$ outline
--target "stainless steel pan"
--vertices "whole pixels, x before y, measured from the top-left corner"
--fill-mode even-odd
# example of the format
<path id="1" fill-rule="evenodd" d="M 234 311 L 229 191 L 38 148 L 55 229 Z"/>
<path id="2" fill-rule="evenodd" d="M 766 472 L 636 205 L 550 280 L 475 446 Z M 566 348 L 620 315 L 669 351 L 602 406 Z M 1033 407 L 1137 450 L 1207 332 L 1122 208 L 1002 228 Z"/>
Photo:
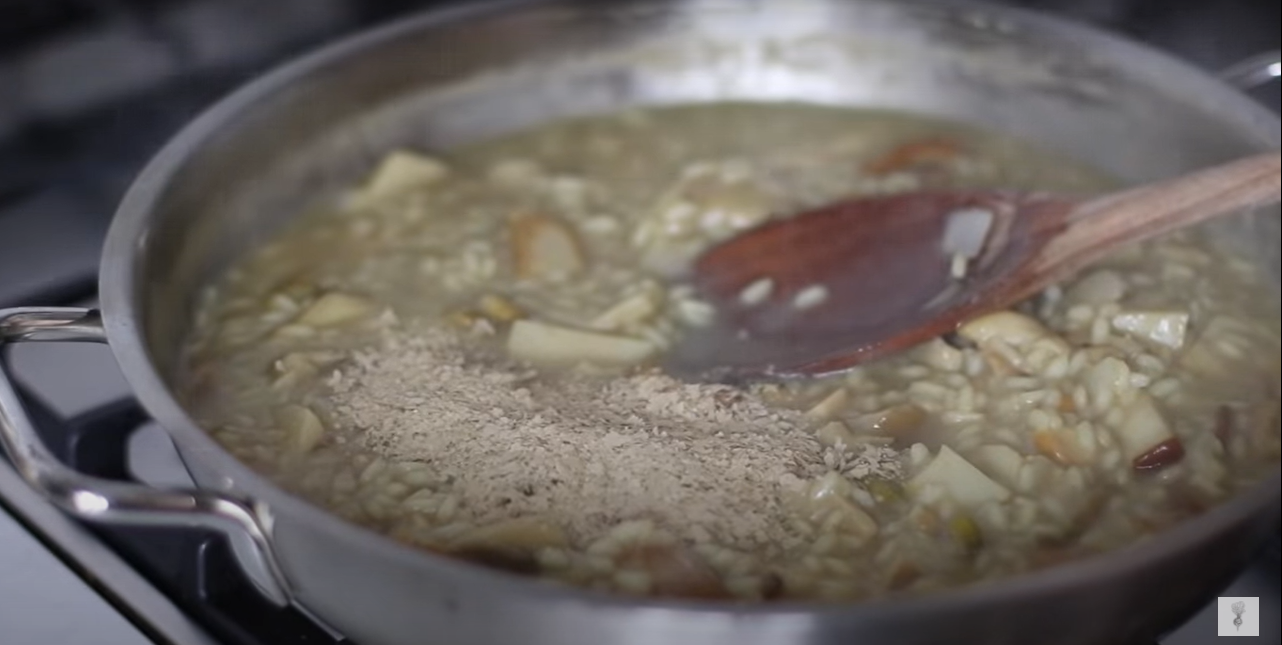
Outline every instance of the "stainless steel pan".
<path id="1" fill-rule="evenodd" d="M 832 643 L 1046 645 L 1129 643 L 1157 636 L 1202 606 L 1245 565 L 1279 525 L 1279 471 L 1250 492 L 1139 545 L 1014 580 L 911 600 L 846 606 L 693 604 L 614 598 L 512 577 L 415 551 L 338 519 L 289 495 L 229 456 L 193 423 L 171 394 L 169 380 L 199 287 L 305 205 L 365 170 L 378 154 L 395 144 L 446 146 L 557 117 L 636 105 L 728 99 L 806 101 L 915 110 L 1004 130 L 1084 159 L 1131 181 L 1145 180 L 1279 146 L 1279 119 L 1222 81 L 1149 49 L 1082 27 L 1030 13 L 962 3 L 800 0 L 781 2 L 667 0 L 646 2 L 501 2 L 423 15 L 344 41 L 276 71 L 220 102 L 177 136 L 144 171 L 119 207 L 101 264 L 102 313 L 69 309 L 17 309 L 0 312 L 0 342 L 67 341 L 108 342 L 139 399 L 172 436 L 200 489 L 161 490 L 85 477 L 58 464 L 40 444 L 7 381 L 0 375 L 0 439 L 25 480 L 71 514 L 101 522 L 198 525 L 222 531 L 260 591 L 279 603 L 296 603 L 364 645 L 677 643 L 726 644 Z M 1277 209 L 1224 228 L 1225 241 L 1279 275 Z M 1257 67 L 1276 74 L 1276 54 Z M 1254 66 L 1234 78 L 1258 81 Z"/>

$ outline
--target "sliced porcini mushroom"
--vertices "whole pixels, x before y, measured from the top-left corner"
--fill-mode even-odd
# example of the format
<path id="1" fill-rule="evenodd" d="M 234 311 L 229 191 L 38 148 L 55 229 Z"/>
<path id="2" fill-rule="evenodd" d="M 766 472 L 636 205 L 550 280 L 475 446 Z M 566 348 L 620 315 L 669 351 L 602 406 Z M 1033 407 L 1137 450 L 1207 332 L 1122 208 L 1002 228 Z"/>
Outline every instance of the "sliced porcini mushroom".
<path id="1" fill-rule="evenodd" d="M 915 443 L 918 431 L 922 429 L 929 418 L 929 412 L 920 406 L 912 403 L 892 405 L 886 409 L 860 416 L 851 422 L 854 430 L 860 433 L 869 433 L 882 435 L 894 438 L 899 443 Z"/>
<path id="2" fill-rule="evenodd" d="M 1185 343 L 1189 321 L 1189 312 L 1169 311 L 1127 311 L 1116 314 L 1111 321 L 1114 328 L 1131 336 L 1154 344 L 1172 349 L 1181 349 Z"/>
<path id="3" fill-rule="evenodd" d="M 925 409 L 915 404 L 907 403 L 890 407 L 878 414 L 876 419 L 872 424 L 872 429 L 881 432 L 891 435 L 898 435 L 916 431 L 925 423 L 929 415 Z"/>
<path id="4" fill-rule="evenodd" d="M 359 199 L 364 203 L 395 196 L 411 190 L 431 186 L 449 176 L 449 168 L 439 160 L 404 150 L 398 150 L 389 154 L 382 159 L 359 194 Z"/>
<path id="5" fill-rule="evenodd" d="M 839 387 L 831 392 L 806 412 L 805 416 L 811 420 L 822 421 L 834 418 L 849 404 L 850 398 L 849 392 L 844 388 Z"/>
<path id="6" fill-rule="evenodd" d="M 573 229 L 556 218 L 539 214 L 523 214 L 512 218 L 510 225 L 510 235 L 513 259 L 517 276 L 522 279 L 556 280 L 575 276 L 582 272 L 587 265 L 581 242 Z"/>
<path id="7" fill-rule="evenodd" d="M 952 345 L 946 340 L 942 338 L 937 338 L 921 346 L 917 352 L 919 359 L 924 363 L 936 369 L 948 372 L 958 372 L 964 367 L 965 355 L 961 349 Z"/>
<path id="8" fill-rule="evenodd" d="M 853 501 L 856 489 L 850 481 L 836 472 L 831 472 L 811 482 L 806 489 L 805 497 L 809 507 L 812 520 L 818 522 L 829 522 L 847 538 L 852 538 L 862 544 L 866 543 L 878 534 L 879 527 L 875 519 L 861 508 Z"/>
<path id="9" fill-rule="evenodd" d="M 319 374 L 319 367 L 316 361 L 306 353 L 298 352 L 292 352 L 273 362 L 271 371 L 275 376 L 272 383 L 272 389 L 288 389 L 296 386 L 306 380 L 313 378 Z"/>
<path id="10" fill-rule="evenodd" d="M 516 304 L 506 297 L 496 294 L 487 294 L 478 299 L 477 306 L 479 312 L 494 322 L 503 323 L 511 323 L 526 316 L 525 312 Z"/>
<path id="11" fill-rule="evenodd" d="M 476 312 L 468 310 L 450 312 L 445 317 L 446 322 L 450 325 L 460 330 L 471 331 L 477 323 L 483 320 L 483 316 Z"/>
<path id="12" fill-rule="evenodd" d="M 1075 431 L 1063 428 L 1035 430 L 1032 435 L 1033 446 L 1041 454 L 1062 466 L 1078 466 L 1087 463 L 1078 444 Z"/>
<path id="13" fill-rule="evenodd" d="M 1024 464 L 1024 456 L 1014 449 L 1008 446 L 1000 444 L 988 444 L 978 448 L 973 452 L 974 464 L 986 474 L 1008 488 L 1015 488 L 1017 484 L 1020 470 Z"/>
<path id="14" fill-rule="evenodd" d="M 284 434 L 284 446 L 286 450 L 298 453 L 307 453 L 314 449 L 324 436 L 325 428 L 318 416 L 310 408 L 301 405 L 291 404 L 279 408 L 275 413 L 275 420 Z"/>
<path id="15" fill-rule="evenodd" d="M 1003 502 L 1011 497 L 1010 490 L 990 478 L 967 460 L 947 446 L 941 446 L 937 455 L 916 475 L 907 482 L 908 489 L 911 493 L 918 494 L 931 484 L 940 487 L 946 495 L 959 504 L 971 508 L 977 507 L 988 502 Z"/>
<path id="16" fill-rule="evenodd" d="M 536 550 L 540 548 L 566 548 L 570 542 L 561 527 L 542 519 L 529 517 L 504 520 L 476 528 L 454 541 L 457 548 L 486 546 L 511 549 Z"/>
<path id="17" fill-rule="evenodd" d="M 321 328 L 342 326 L 372 316 L 378 309 L 377 305 L 368 299 L 339 292 L 331 292 L 321 296 L 305 310 L 296 320 L 296 324 L 308 327 Z"/>
<path id="18" fill-rule="evenodd" d="M 1149 471 L 1159 469 L 1180 461 L 1184 456 L 1184 448 L 1178 437 L 1174 435 L 1165 419 L 1150 396 L 1141 392 L 1131 404 L 1126 407 L 1121 422 L 1116 430 L 1117 439 L 1125 457 L 1131 462 L 1134 469 L 1140 471 Z"/>
<path id="19" fill-rule="evenodd" d="M 657 351 L 656 346 L 644 340 L 633 338 L 563 327 L 530 320 L 518 320 L 513 324 L 508 336 L 507 351 L 514 358 L 536 364 L 569 366 L 582 363 L 610 367 L 627 367 L 642 363 L 651 358 Z"/>
<path id="20" fill-rule="evenodd" d="M 594 329 L 604 331 L 620 331 L 649 321 L 660 312 L 664 299 L 664 290 L 655 284 L 647 286 L 636 293 L 623 299 L 592 320 L 589 326 Z"/>
<path id="21" fill-rule="evenodd" d="M 1013 311 L 1000 311 L 977 318 L 961 325 L 957 331 L 960 336 L 976 345 L 995 368 L 1007 365 L 1026 374 L 1034 373 L 1056 358 L 1069 356 L 1072 347 L 1063 339 L 1032 317 Z"/>

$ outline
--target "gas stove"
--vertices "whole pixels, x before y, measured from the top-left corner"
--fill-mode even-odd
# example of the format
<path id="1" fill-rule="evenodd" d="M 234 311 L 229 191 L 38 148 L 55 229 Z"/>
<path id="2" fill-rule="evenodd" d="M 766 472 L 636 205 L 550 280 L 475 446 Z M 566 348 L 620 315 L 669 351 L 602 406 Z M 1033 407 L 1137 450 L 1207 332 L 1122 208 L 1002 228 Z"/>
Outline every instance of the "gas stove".
<path id="1" fill-rule="evenodd" d="M 8 0 L 0 5 L 0 125 L 0 305 L 93 305 L 98 250 L 116 202 L 137 170 L 158 147 L 200 109 L 255 74 L 315 44 L 432 3 L 401 0 L 173 0 Z M 0 642 L 10 645 L 321 645 L 350 642 L 311 617 L 262 602 L 239 573 L 220 539 L 197 531 L 90 526 L 72 520 L 29 491 L 0 454 Z M 103 477 L 176 485 L 191 483 L 169 440 L 137 405 L 105 346 L 30 344 L 14 347 L 7 357 L 43 438 L 59 458 L 82 471 Z M 1079 19 L 1134 36 L 1213 70 L 1279 46 L 1279 9 L 1271 0 L 1206 3 L 1193 0 L 1020 0 L 1017 4 Z M 1277 542 L 1220 595 L 1260 598 L 1260 643 L 1282 643 Z M 1214 642 L 1219 611 L 1214 597 L 1203 612 L 1160 641 L 1161 645 L 1197 645 Z M 1278 86 L 1273 82 L 1258 98 L 1278 109 Z"/>

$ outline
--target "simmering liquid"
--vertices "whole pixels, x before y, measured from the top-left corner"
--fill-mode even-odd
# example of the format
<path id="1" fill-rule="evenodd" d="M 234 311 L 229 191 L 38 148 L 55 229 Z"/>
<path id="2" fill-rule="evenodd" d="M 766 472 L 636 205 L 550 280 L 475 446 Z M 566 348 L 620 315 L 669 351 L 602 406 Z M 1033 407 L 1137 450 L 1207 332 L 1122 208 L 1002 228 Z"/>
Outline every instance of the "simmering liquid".
<path id="1" fill-rule="evenodd" d="M 182 394 L 202 425 L 227 449 L 283 486 L 342 517 L 426 550 L 557 582 L 624 594 L 697 598 L 855 600 L 888 594 L 919 593 L 1013 575 L 1131 543 L 1232 496 L 1275 468 L 1279 458 L 1279 310 L 1277 285 L 1256 264 L 1218 251 L 1199 228 L 1129 248 L 1013 309 L 972 320 L 957 333 L 830 379 L 734 386 L 680 383 L 656 369 L 672 341 L 716 316 L 680 279 L 692 258 L 709 245 L 768 220 L 842 198 L 936 187 L 1003 187 L 1087 194 L 1114 187 L 1110 179 L 1080 163 L 996 134 L 910 115 L 799 105 L 716 104 L 644 110 L 562 122 L 449 151 L 393 151 L 338 203 L 308 215 L 233 267 L 206 295 L 188 346 Z"/>

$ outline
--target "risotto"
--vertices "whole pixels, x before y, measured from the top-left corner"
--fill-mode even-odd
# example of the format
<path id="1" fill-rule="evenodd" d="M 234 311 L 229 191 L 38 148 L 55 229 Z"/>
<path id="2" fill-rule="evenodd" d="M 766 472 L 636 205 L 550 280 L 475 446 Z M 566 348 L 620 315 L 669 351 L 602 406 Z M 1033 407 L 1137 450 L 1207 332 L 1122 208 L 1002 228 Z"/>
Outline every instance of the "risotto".
<path id="1" fill-rule="evenodd" d="M 1131 543 L 1218 503 L 1268 473 L 1279 461 L 1280 336 L 1277 280 L 1251 261 L 1223 253 L 1205 229 L 1192 229 L 1126 250 L 1011 310 L 979 316 L 951 335 L 834 377 L 739 386 L 682 382 L 662 373 L 663 354 L 682 334 L 710 324 L 716 314 L 681 282 L 691 261 L 710 245 L 763 222 L 842 198 L 936 187 L 1008 187 L 1088 194 L 1111 188 L 1112 180 L 1078 163 L 1005 137 L 916 116 L 800 105 L 719 104 L 660 108 L 565 121 L 451 151 L 390 151 L 359 186 L 297 221 L 233 267 L 203 298 L 184 360 L 181 393 L 199 423 L 230 451 L 289 490 L 353 522 L 417 547 L 530 576 L 616 593 L 683 598 L 847 600 L 924 592 L 1005 577 Z M 767 283 L 744 290 L 745 303 L 762 296 Z"/>

